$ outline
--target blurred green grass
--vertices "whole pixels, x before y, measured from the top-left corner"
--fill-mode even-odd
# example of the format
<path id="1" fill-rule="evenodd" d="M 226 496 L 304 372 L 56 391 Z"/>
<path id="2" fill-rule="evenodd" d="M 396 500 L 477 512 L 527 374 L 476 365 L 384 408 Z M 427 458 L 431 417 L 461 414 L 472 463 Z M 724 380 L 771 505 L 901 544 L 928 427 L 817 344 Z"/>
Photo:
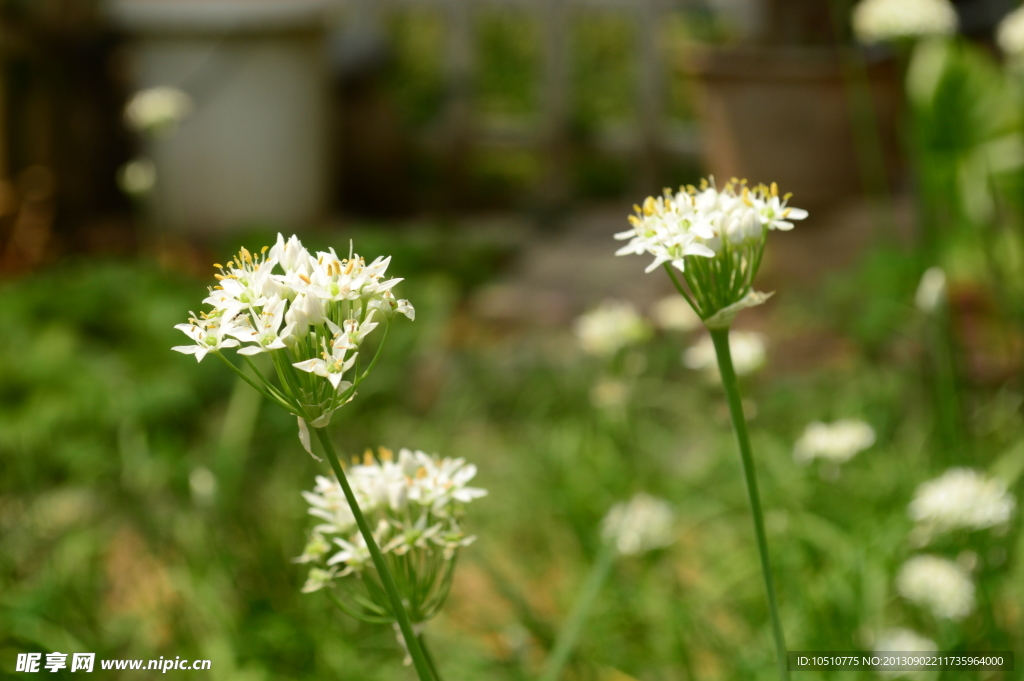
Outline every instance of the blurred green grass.
<path id="1" fill-rule="evenodd" d="M 325 597 L 299 594 L 304 572 L 290 560 L 300 553 L 309 524 L 299 492 L 326 470 L 301 451 L 291 418 L 265 404 L 214 361 L 199 365 L 169 349 L 182 340 L 172 326 L 197 307 L 206 283 L 143 262 L 72 261 L 0 287 L 0 663 L 6 674 L 21 651 L 93 651 L 101 658 L 210 657 L 212 679 L 409 679 L 391 629 L 360 624 L 333 610 Z M 612 504 L 641 489 L 671 500 L 679 512 L 679 540 L 665 552 L 619 565 L 582 637 L 571 679 L 769 679 L 774 674 L 766 610 L 740 472 L 720 391 L 680 365 L 685 336 L 663 333 L 608 365 L 581 354 L 569 329 L 498 328 L 472 316 L 467 302 L 509 256 L 508 250 L 435 232 L 404 235 L 366 228 L 355 235 L 361 253 L 393 253 L 392 272 L 408 279 L 397 290 L 417 305 L 417 322 L 397 325 L 382 362 L 357 399 L 337 416 L 331 430 L 343 453 L 360 454 L 367 446 L 412 447 L 468 459 L 481 467 L 477 482 L 491 491 L 467 519 L 479 542 L 465 551 L 448 609 L 426 630 L 448 679 L 530 679 L 534 674 L 596 551 L 598 522 Z M 1005 537 L 981 533 L 941 549 L 978 551 L 981 606 L 961 625 L 938 624 L 894 595 L 895 570 L 912 552 L 905 509 L 917 485 L 957 461 L 939 439 L 920 344 L 920 319 L 908 312 L 915 282 L 880 251 L 818 292 L 779 295 L 791 327 L 773 329 L 770 356 L 785 356 L 787 339 L 809 333 L 841 335 L 855 351 L 840 361 L 753 376 L 744 385 L 756 413 L 751 423 L 785 625 L 791 649 L 857 649 L 872 631 L 899 625 L 915 627 L 947 649 L 1022 649 L 1024 587 L 1019 520 Z M 1024 464 L 1021 385 L 964 386 L 970 466 L 1001 469 L 1016 481 Z M 839 477 L 793 463 L 792 445 L 808 421 L 864 417 L 878 432 L 878 444 L 842 467 Z M 594 407 L 590 392 L 599 380 L 622 380 L 631 396 L 621 410 Z M 821 673 L 806 678 L 873 679 L 873 673 Z M 313 245 L 347 242 L 349 234 L 314 236 Z"/>

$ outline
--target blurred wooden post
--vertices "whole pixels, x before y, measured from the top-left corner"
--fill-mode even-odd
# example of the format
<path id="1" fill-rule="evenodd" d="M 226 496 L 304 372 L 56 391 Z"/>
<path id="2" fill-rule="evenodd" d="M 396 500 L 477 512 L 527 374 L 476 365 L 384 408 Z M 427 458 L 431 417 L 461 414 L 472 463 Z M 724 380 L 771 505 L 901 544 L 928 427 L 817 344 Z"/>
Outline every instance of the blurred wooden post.
<path id="1" fill-rule="evenodd" d="M 446 146 L 444 163 L 447 192 L 446 202 L 449 208 L 463 205 L 466 197 L 468 178 L 469 155 L 473 133 L 472 106 L 473 46 L 472 15 L 469 7 L 472 3 L 467 0 L 449 0 L 444 4 L 447 15 L 448 35 L 446 61 Z"/>
<path id="2" fill-rule="evenodd" d="M 542 109 L 542 126 L 541 141 L 545 148 L 545 174 L 540 193 L 542 201 L 548 209 L 556 209 L 567 202 L 569 195 L 570 150 L 567 134 L 569 111 L 569 10 L 566 0 L 547 0 L 541 3 L 544 26 L 543 40 Z"/>
<path id="3" fill-rule="evenodd" d="M 640 141 L 639 146 L 641 193 L 658 191 L 660 163 L 663 86 L 663 70 L 660 56 L 661 46 L 662 4 L 660 0 L 638 0 L 636 5 L 638 38 L 638 89 Z"/>

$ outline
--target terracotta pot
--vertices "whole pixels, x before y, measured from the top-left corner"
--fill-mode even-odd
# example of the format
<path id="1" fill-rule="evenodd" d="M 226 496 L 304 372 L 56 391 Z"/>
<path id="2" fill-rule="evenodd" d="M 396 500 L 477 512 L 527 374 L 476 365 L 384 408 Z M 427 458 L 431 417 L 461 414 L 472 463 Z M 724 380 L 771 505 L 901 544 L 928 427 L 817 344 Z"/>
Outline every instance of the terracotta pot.
<path id="1" fill-rule="evenodd" d="M 783 190 L 794 193 L 794 205 L 830 205 L 862 192 L 865 183 L 862 163 L 874 150 L 867 149 L 867 155 L 859 154 L 853 119 L 853 103 L 838 53 L 830 48 L 741 48 L 703 48 L 692 52 L 685 67 L 696 79 L 706 170 L 722 181 L 735 176 L 755 183 L 776 181 Z M 869 62 L 867 70 L 887 182 L 898 176 L 897 115 L 901 98 L 897 65 L 894 60 Z"/>

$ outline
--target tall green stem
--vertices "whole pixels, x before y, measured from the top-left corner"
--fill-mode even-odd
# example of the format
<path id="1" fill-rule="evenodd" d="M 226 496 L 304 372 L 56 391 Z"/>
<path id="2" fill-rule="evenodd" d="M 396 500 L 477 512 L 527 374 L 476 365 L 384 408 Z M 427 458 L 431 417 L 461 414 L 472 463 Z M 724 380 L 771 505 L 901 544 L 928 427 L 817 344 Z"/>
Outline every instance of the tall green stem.
<path id="1" fill-rule="evenodd" d="M 710 330 L 716 353 L 721 377 L 728 403 L 738 446 L 754 523 L 754 527 L 767 594 L 776 649 L 777 661 L 780 677 L 784 681 L 788 681 L 787 650 L 779 616 L 766 536 L 755 468 L 738 383 L 731 356 L 728 328 Z"/>
<path id="2" fill-rule="evenodd" d="M 437 681 L 443 681 L 437 667 L 433 657 L 422 633 L 418 637 L 419 642 L 434 678 Z"/>
<path id="3" fill-rule="evenodd" d="M 610 543 L 606 543 L 601 550 L 584 585 L 574 609 L 556 638 L 554 647 L 540 675 L 540 681 L 557 681 L 559 674 L 567 662 L 575 646 L 579 635 L 596 598 L 614 563 L 615 552 Z"/>
<path id="4" fill-rule="evenodd" d="M 393 613 L 400 628 L 420 681 L 433 681 L 434 678 L 411 623 L 393 577 L 373 536 L 372 531 L 359 506 L 332 444 L 323 428 L 313 428 L 324 450 L 342 488 L 360 531 L 366 543 L 382 584 L 390 602 Z"/>

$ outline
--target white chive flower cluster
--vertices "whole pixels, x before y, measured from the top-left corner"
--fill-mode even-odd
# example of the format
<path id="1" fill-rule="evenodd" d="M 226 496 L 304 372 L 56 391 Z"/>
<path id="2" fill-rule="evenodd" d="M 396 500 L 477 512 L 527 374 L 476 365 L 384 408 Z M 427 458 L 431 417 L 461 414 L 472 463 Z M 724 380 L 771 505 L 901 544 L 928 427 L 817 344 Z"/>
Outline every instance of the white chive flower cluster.
<path id="1" fill-rule="evenodd" d="M 1001 479 L 989 477 L 969 468 L 952 468 L 936 479 L 920 484 L 908 508 L 908 515 L 929 534 L 960 530 L 979 530 L 1007 523 L 1015 510 L 1016 502 Z"/>
<path id="2" fill-rule="evenodd" d="M 611 356 L 623 348 L 645 340 L 651 334 L 647 323 L 630 303 L 612 300 L 606 300 L 596 308 L 579 317 L 575 322 L 574 330 L 581 347 L 586 353 L 598 356 Z"/>
<path id="3" fill-rule="evenodd" d="M 631 556 L 667 546 L 673 542 L 675 537 L 674 526 L 675 513 L 668 502 L 644 493 L 638 493 L 627 502 L 619 503 L 612 507 L 602 522 L 602 536 L 620 555 Z"/>
<path id="4" fill-rule="evenodd" d="M 271 355 L 280 386 L 264 382 L 267 395 L 299 417 L 302 429 L 307 421 L 319 428 L 328 424 L 331 414 L 350 399 L 370 368 L 360 373 L 360 349 L 367 336 L 383 323 L 385 327 L 396 313 L 414 319 L 414 308 L 405 300 L 396 300 L 391 290 L 401 279 L 386 279 L 390 257 L 379 257 L 368 263 L 356 253 L 340 258 L 333 249 L 311 255 L 294 235 L 286 241 L 279 233 L 276 244 L 254 255 L 244 248 L 226 266 L 215 263 L 217 283 L 203 302 L 211 308 L 176 326 L 194 343 L 172 348 L 202 360 L 207 354 L 233 348 L 244 358 L 265 353 Z"/>
<path id="5" fill-rule="evenodd" d="M 875 441 L 875 432 L 869 424 L 857 419 L 844 419 L 831 423 L 813 422 L 808 425 L 794 446 L 794 459 L 800 463 L 808 463 L 816 458 L 835 463 L 844 463 L 860 452 L 872 446 Z"/>
<path id="6" fill-rule="evenodd" d="M 753 373 L 765 365 L 767 356 L 765 338 L 761 333 L 740 331 L 729 331 L 730 352 L 735 373 L 741 376 Z M 720 380 L 715 348 L 710 335 L 706 335 L 683 353 L 683 364 L 690 369 L 703 371 L 716 380 Z"/>
<path id="7" fill-rule="evenodd" d="M 137 131 L 151 134 L 165 131 L 172 128 L 191 113 L 193 109 L 193 103 L 189 95 L 177 88 L 169 86 L 159 86 L 140 90 L 132 96 L 125 108 L 124 114 L 128 125 Z"/>
<path id="8" fill-rule="evenodd" d="M 458 550 L 476 540 L 461 529 L 466 504 L 486 495 L 488 491 L 467 485 L 476 476 L 476 467 L 460 458 L 441 458 L 402 448 L 396 459 L 391 451 L 381 447 L 376 458 L 367 450 L 361 463 L 347 467 L 346 475 L 353 492 L 393 573 L 403 578 L 396 580 L 414 622 L 423 622 L 438 612 L 447 595 Z M 303 592 L 309 593 L 337 585 L 339 598 L 350 601 L 349 610 L 365 619 L 391 619 L 390 604 L 386 599 L 370 555 L 339 482 L 332 477 L 318 476 L 314 490 L 303 492 L 311 515 L 322 521 L 313 528 L 303 554 L 295 560 L 312 566 Z"/>
<path id="9" fill-rule="evenodd" d="M 996 34 L 996 42 L 1005 55 L 1017 59 L 1024 58 L 1024 7 L 1019 7 L 1007 15 L 999 24 Z"/>
<path id="10" fill-rule="evenodd" d="M 961 620 L 970 614 L 975 606 L 975 588 L 969 574 L 955 562 L 933 555 L 918 555 L 908 560 L 902 567 L 896 579 L 896 588 L 903 598 L 929 611 L 938 619 Z"/>
<path id="11" fill-rule="evenodd" d="M 807 211 L 786 205 L 790 195 L 780 196 L 777 185 L 748 187 L 746 181 L 732 180 L 719 190 L 712 181 L 703 180 L 699 188 L 693 186 L 683 187 L 677 193 L 667 189 L 661 197 L 648 197 L 629 219 L 632 229 L 615 235 L 616 239 L 629 241 L 615 255 L 648 254 L 655 257 L 645 271 L 650 272 L 666 264 L 682 273 L 689 287 L 695 311 L 706 322 L 716 314 L 740 304 L 726 312 L 727 318 L 714 325 L 727 326 L 738 309 L 763 302 L 764 296 L 750 298 L 752 281 L 760 264 L 767 233 L 772 230 L 791 230 L 794 220 L 806 219 Z"/>
<path id="12" fill-rule="evenodd" d="M 880 632 L 876 637 L 876 641 L 873 647 L 873 652 L 880 657 L 884 657 L 885 653 L 898 652 L 908 652 L 933 653 L 938 651 L 938 645 L 933 641 L 912 630 L 903 628 L 892 628 Z M 929 677 L 928 672 L 918 671 L 897 671 L 879 670 L 879 674 L 884 678 L 924 679 Z"/>
<path id="13" fill-rule="evenodd" d="M 858 39 L 866 43 L 880 42 L 904 38 L 922 38 L 932 36 L 942 36 L 954 34 L 958 27 L 958 17 L 954 6 L 947 0 L 862 0 L 854 9 L 852 19 L 853 30 Z"/>

